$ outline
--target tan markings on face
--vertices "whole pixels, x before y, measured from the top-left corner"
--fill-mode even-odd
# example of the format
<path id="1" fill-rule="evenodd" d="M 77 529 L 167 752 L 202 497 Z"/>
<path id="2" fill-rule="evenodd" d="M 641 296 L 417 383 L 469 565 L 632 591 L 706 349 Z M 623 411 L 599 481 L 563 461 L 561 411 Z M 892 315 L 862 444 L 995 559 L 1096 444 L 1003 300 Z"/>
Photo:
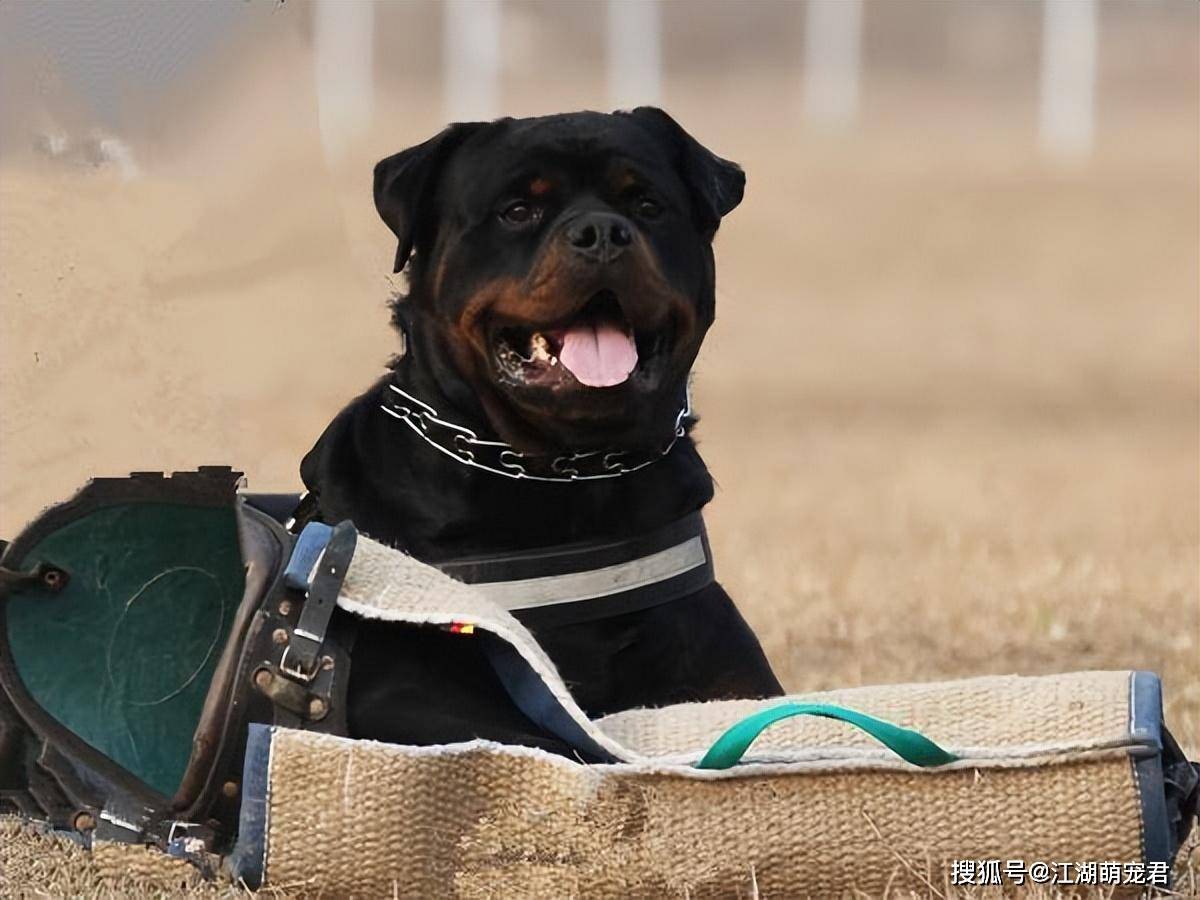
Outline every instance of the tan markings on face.
<path id="1" fill-rule="evenodd" d="M 494 279 L 476 289 L 463 308 L 454 326 L 459 341 L 454 343 L 470 346 L 480 356 L 487 356 L 488 351 L 485 321 L 487 315 L 492 314 L 519 320 L 533 320 L 554 318 L 552 310 L 562 306 L 566 297 L 556 299 L 558 285 L 555 279 L 530 277 L 525 279 L 508 276 Z M 561 255 L 561 250 L 553 250 L 544 255 Z"/>
<path id="2" fill-rule="evenodd" d="M 450 337 L 448 346 L 459 371 L 467 375 L 471 382 L 478 385 L 487 384 L 488 337 L 484 325 L 484 317 L 490 310 L 517 306 L 524 295 L 524 280 L 510 276 L 495 279 L 480 286 L 471 296 L 457 319 L 445 323 Z"/>
<path id="3" fill-rule="evenodd" d="M 542 197 L 549 193 L 554 187 L 553 183 L 548 179 L 543 177 L 536 177 L 530 182 L 529 191 L 532 197 Z"/>
<path id="4" fill-rule="evenodd" d="M 564 242 L 552 242 L 540 255 L 531 272 L 525 278 L 505 277 L 495 279 L 479 287 L 467 301 L 451 326 L 456 338 L 454 344 L 484 357 L 490 355 L 486 325 L 489 316 L 533 324 L 559 322 L 577 312 L 585 305 L 594 289 L 595 273 L 588 264 L 581 264 Z M 641 327 L 660 327 L 673 315 L 684 334 L 691 333 L 696 326 L 696 311 L 692 302 L 670 285 L 664 277 L 656 257 L 643 237 L 638 234 L 632 247 L 631 259 L 615 288 L 624 298 L 627 310 Z"/>

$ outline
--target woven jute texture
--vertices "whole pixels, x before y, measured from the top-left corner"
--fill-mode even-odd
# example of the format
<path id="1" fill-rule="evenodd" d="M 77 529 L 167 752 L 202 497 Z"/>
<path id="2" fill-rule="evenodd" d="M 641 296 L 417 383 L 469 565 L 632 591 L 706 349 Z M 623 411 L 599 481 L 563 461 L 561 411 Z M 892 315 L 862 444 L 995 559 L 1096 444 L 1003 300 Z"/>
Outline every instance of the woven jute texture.
<path id="1" fill-rule="evenodd" d="M 283 730 L 275 735 L 272 753 L 267 877 L 270 883 L 306 883 L 325 893 L 410 896 L 518 897 L 749 896 L 753 881 L 763 897 L 833 896 L 847 890 L 881 893 L 888 885 L 926 892 L 929 884 L 944 886 L 953 859 L 1140 860 L 1139 808 L 1130 760 L 1124 755 L 1013 768 L 896 772 L 873 770 L 701 779 L 635 766 L 584 766 L 533 751 L 482 744 L 448 748 L 409 748 Z"/>
<path id="2" fill-rule="evenodd" d="M 977 761 L 989 760 L 999 764 L 1019 758 L 1129 745 L 1130 672 L 1076 672 L 1046 677 L 996 676 L 950 682 L 863 687 L 792 696 L 789 700 L 845 706 L 924 733 L 949 750 Z M 664 761 L 694 762 L 731 724 L 762 708 L 779 704 L 779 699 L 760 701 L 728 701 L 626 711 L 605 717 L 595 723 L 612 739 L 638 755 Z M 841 749 L 859 765 L 869 758 L 905 767 L 865 733 L 837 721 L 813 717 L 799 717 L 775 724 L 758 738 L 749 757 L 800 761 L 812 757 L 824 766 Z"/>

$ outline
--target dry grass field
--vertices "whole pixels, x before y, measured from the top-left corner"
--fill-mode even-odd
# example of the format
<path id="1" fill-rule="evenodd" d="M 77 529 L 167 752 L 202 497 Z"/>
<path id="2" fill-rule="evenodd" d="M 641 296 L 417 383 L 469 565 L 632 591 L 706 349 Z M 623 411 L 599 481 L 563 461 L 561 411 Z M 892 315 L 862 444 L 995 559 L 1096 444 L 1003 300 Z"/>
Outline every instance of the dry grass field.
<path id="1" fill-rule="evenodd" d="M 1200 407 L 1197 302 L 1200 259 L 1195 80 L 1153 106 L 1129 105 L 1103 119 L 1096 157 L 1083 168 L 1060 168 L 1035 156 L 1028 124 L 1011 104 L 994 115 L 952 93 L 916 102 L 902 85 L 873 96 L 865 128 L 849 137 L 816 138 L 786 124 L 771 103 L 774 72 L 668 91 L 676 116 L 750 173 L 747 199 L 718 234 L 719 318 L 697 369 L 700 446 L 721 488 L 709 514 L 720 578 L 751 620 L 786 686 L 792 690 L 997 673 L 1138 667 L 1164 677 L 1167 721 L 1193 757 L 1200 754 Z M 42 505 L 59 500 L 91 474 L 227 463 L 246 469 L 254 489 L 294 489 L 297 461 L 340 404 L 369 382 L 395 347 L 385 325 L 390 238 L 370 208 L 368 167 L 374 155 L 425 137 L 437 115 L 423 107 L 399 129 L 382 123 L 363 152 L 326 176 L 305 105 L 251 80 L 236 112 L 222 112 L 223 145 L 200 119 L 139 182 L 26 158 L 0 167 L 0 532 L 11 537 Z M 553 95 L 522 99 L 513 111 L 554 106 Z M 739 112 L 717 121 L 705 111 L 719 103 Z M 255 130 L 270 105 L 271 134 Z M 1198 889 L 1195 868 L 1179 887 Z M 391 97 L 392 112 L 414 98 Z"/>

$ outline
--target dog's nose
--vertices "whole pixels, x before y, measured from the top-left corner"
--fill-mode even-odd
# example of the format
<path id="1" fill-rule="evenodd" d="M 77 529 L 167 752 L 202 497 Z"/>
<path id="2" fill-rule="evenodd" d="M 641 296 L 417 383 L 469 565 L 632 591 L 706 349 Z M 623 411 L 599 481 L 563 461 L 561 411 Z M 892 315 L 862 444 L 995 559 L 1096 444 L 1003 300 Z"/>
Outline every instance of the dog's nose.
<path id="1" fill-rule="evenodd" d="M 567 240 L 574 251 L 590 259 L 604 263 L 617 259 L 632 242 L 632 225 L 624 218 L 613 213 L 593 212 L 580 215 L 567 228 L 565 234 Z"/>

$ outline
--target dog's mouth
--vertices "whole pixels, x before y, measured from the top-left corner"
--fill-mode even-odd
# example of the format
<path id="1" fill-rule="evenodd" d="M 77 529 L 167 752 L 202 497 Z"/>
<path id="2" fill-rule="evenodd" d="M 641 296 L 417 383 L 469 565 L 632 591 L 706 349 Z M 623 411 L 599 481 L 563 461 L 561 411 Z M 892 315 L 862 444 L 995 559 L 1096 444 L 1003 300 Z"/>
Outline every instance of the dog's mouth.
<path id="1" fill-rule="evenodd" d="M 661 367 L 661 360 L 668 355 L 672 329 L 669 324 L 652 329 L 639 330 L 628 321 L 615 294 L 609 290 L 594 295 L 582 310 L 564 321 L 539 325 L 496 323 L 491 330 L 491 351 L 498 379 L 508 387 L 537 387 L 559 390 L 599 390 L 616 388 L 623 385 L 653 388 Z"/>

